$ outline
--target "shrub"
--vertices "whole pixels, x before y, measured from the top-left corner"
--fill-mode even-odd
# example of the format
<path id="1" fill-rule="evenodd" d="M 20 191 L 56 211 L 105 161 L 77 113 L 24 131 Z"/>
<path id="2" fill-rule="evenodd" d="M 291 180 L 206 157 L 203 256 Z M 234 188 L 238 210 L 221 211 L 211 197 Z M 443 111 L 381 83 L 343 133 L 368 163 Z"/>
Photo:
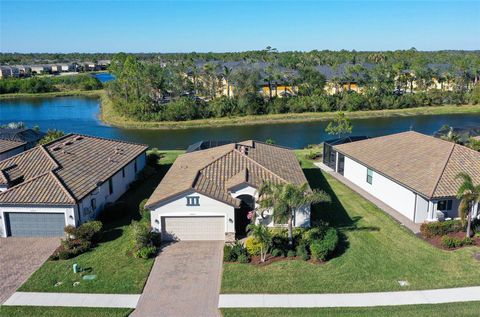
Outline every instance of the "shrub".
<path id="1" fill-rule="evenodd" d="M 306 261 L 307 260 L 309 259 L 309 254 L 308 256 L 307 248 L 305 243 L 300 243 L 296 248 L 296 252 L 297 256 L 301 258 Z"/>
<path id="2" fill-rule="evenodd" d="M 311 150 L 306 154 L 305 153 L 305 158 L 311 160 L 317 160 L 321 158 L 323 154 L 319 151 L 315 151 Z"/>
<path id="3" fill-rule="evenodd" d="M 241 255 L 243 255 L 247 256 L 247 251 L 243 245 L 240 242 L 236 241 L 232 246 L 232 251 L 238 259 Z"/>
<path id="4" fill-rule="evenodd" d="M 132 250 L 132 254 L 137 258 L 147 258 L 151 256 L 156 253 L 156 249 L 161 245 L 160 233 L 152 232 L 147 224 L 143 222 L 132 221 L 131 225 L 130 242 Z"/>
<path id="5" fill-rule="evenodd" d="M 296 252 L 293 250 L 289 250 L 287 253 L 287 257 L 291 258 L 296 256 Z"/>
<path id="6" fill-rule="evenodd" d="M 224 246 L 223 261 L 226 262 L 235 262 L 236 260 L 236 255 L 233 251 L 233 249 L 232 245 L 226 244 Z"/>
<path id="7" fill-rule="evenodd" d="M 251 256 L 255 256 L 260 255 L 261 249 L 261 243 L 257 241 L 254 237 L 250 236 L 246 239 L 245 246 L 247 251 Z"/>
<path id="8" fill-rule="evenodd" d="M 237 262 L 244 264 L 249 262 L 249 259 L 247 255 L 245 254 L 240 254 L 242 255 L 239 255 L 237 260 L 239 261 Z"/>
<path id="9" fill-rule="evenodd" d="M 435 236 L 443 236 L 449 233 L 459 232 L 465 229 L 460 220 L 448 220 L 446 221 L 440 221 L 427 223 L 423 223 L 420 228 L 421 234 L 426 238 L 431 238 Z"/>
<path id="10" fill-rule="evenodd" d="M 149 211 L 146 207 L 145 209 L 145 205 L 148 200 L 149 199 L 145 199 L 141 201 L 139 205 L 139 213 L 142 218 L 142 219 L 146 219 L 146 220 L 150 221 L 150 209 Z"/>
<path id="11" fill-rule="evenodd" d="M 313 227 L 308 230 L 305 231 L 302 236 L 302 240 L 303 240 L 308 244 L 312 243 L 315 240 L 319 240 L 323 239 L 328 229 L 328 224 L 324 223 L 321 223 L 317 226 Z"/>
<path id="12" fill-rule="evenodd" d="M 474 244 L 474 240 L 468 237 L 464 238 L 451 237 L 447 235 L 443 235 L 441 239 L 441 242 L 444 247 L 451 248 L 456 248 L 461 247 L 467 245 L 472 245 Z"/>
<path id="13" fill-rule="evenodd" d="M 75 235 L 77 239 L 88 241 L 89 241 L 93 244 L 95 244 L 99 242 L 101 238 L 102 226 L 103 228 L 102 222 L 98 221 L 90 221 L 81 225 L 77 230 Z"/>
<path id="14" fill-rule="evenodd" d="M 273 249 L 271 253 L 272 256 L 275 257 L 280 257 L 284 256 L 284 252 L 280 249 Z"/>
<path id="15" fill-rule="evenodd" d="M 272 237 L 272 249 L 277 249 L 282 252 L 281 253 L 285 254 L 288 251 L 289 247 L 289 243 L 286 231 L 284 235 L 283 232 L 281 232 L 275 233 Z"/>
<path id="16" fill-rule="evenodd" d="M 315 240 L 310 244 L 310 248 L 311 254 L 313 259 L 325 261 L 333 252 L 336 248 L 338 244 L 339 239 L 338 234 L 335 228 L 331 228 L 327 230 L 327 232 L 322 240 Z"/>
<path id="17" fill-rule="evenodd" d="M 150 151 L 148 151 L 147 156 L 146 164 L 153 167 L 157 166 L 157 165 L 159 161 L 163 156 L 159 151 L 159 150 L 155 148 Z"/>
<path id="18" fill-rule="evenodd" d="M 145 246 L 137 250 L 133 253 L 135 258 L 138 258 L 147 259 L 155 255 L 156 254 L 157 248 L 154 246 Z"/>

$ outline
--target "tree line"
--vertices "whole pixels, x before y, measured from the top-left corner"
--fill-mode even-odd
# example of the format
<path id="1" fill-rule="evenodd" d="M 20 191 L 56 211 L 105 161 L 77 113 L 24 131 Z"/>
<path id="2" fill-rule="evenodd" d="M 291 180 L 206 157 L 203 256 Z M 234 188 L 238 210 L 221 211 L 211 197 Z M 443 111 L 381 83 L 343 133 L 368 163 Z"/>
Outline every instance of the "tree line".
<path id="1" fill-rule="evenodd" d="M 33 77 L 24 79 L 8 78 L 0 81 L 0 94 L 17 93 L 38 93 L 53 92 L 71 90 L 91 90 L 102 89 L 103 87 L 102 83 L 96 78 L 92 76 L 84 74 L 79 75 L 46 77 Z"/>
<path id="2" fill-rule="evenodd" d="M 333 94 L 327 94 L 324 89 L 327 79 L 314 67 L 309 65 L 312 53 L 297 53 L 305 58 L 300 66 L 296 66 L 294 75 L 278 63 L 271 63 L 262 69 L 244 67 L 229 68 L 215 61 L 203 63 L 200 67 L 193 59 L 186 58 L 180 62 L 164 63 L 141 60 L 137 55 L 120 53 L 113 57 L 109 69 L 117 79 L 106 85 L 108 95 L 118 113 L 142 121 L 177 121 L 217 117 L 287 113 L 392 109 L 451 104 L 480 103 L 480 87 L 474 83 L 480 76 L 480 55 L 469 52 L 436 52 L 430 53 L 411 51 L 396 52 L 368 53 L 367 60 L 374 62 L 371 67 L 365 67 L 361 64 L 348 64 L 341 75 L 329 79 L 329 85 L 337 86 L 354 81 L 364 88 L 360 94 L 344 88 Z M 438 56 L 438 60 L 452 59 L 451 72 L 440 72 L 428 66 L 429 59 L 424 56 Z M 277 98 L 278 90 L 273 88 L 278 82 L 299 87 L 294 96 L 287 98 Z M 281 56 L 285 54 L 293 59 L 297 52 L 281 53 L 270 50 L 254 53 L 260 56 Z M 269 86 L 270 96 L 259 95 L 259 84 Z M 332 56 L 343 54 L 358 60 L 357 54 L 350 52 L 333 52 Z M 436 77 L 441 89 L 427 89 L 432 83 L 432 79 Z M 414 93 L 407 93 L 414 79 L 416 87 Z M 442 82 L 455 88 L 448 90 L 443 88 Z M 412 69 L 415 73 L 413 80 L 411 73 L 406 69 Z M 222 89 L 227 91 L 222 95 L 217 92 Z M 362 57 L 367 53 L 357 53 Z"/>

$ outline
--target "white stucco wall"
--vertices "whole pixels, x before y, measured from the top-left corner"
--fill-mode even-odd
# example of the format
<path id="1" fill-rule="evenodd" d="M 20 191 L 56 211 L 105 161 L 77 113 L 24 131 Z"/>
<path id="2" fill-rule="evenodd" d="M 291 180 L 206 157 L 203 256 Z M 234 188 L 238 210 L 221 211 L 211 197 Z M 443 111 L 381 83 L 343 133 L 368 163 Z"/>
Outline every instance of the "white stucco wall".
<path id="1" fill-rule="evenodd" d="M 345 161 L 344 176 L 355 184 L 368 192 L 411 220 L 415 221 L 414 217 L 416 194 L 410 190 L 374 171 L 372 184 L 367 183 L 367 168 L 359 163 L 346 156 Z"/>
<path id="2" fill-rule="evenodd" d="M 175 198 L 153 207 L 151 210 L 151 225 L 154 230 L 161 233 L 161 216 L 225 216 L 225 233 L 235 233 L 235 226 L 234 207 L 199 193 L 193 191 L 180 195 Z M 195 196 L 199 197 L 199 206 L 187 206 L 187 196 Z"/>
<path id="3" fill-rule="evenodd" d="M 6 237 L 7 231 L 6 233 L 5 213 L 12 213 L 16 212 L 29 213 L 64 213 L 65 217 L 65 225 L 75 225 L 76 217 L 75 213 L 75 209 L 73 206 L 67 207 L 69 206 L 64 207 L 48 206 L 45 207 L 41 206 L 0 206 L 0 237 Z"/>
<path id="4" fill-rule="evenodd" d="M 112 203 L 119 199 L 128 189 L 130 184 L 136 179 L 138 174 L 142 171 L 146 164 L 146 158 L 145 154 L 143 154 L 137 158 L 137 173 L 135 173 L 135 161 L 133 161 L 124 167 L 125 173 L 125 177 L 123 177 L 122 169 L 112 177 L 113 193 L 109 194 L 109 182 L 108 180 L 103 183 L 95 190 L 88 195 L 79 203 L 80 219 L 80 224 L 95 219 L 103 209 L 107 203 Z M 96 209 L 92 211 L 91 204 L 92 199 L 96 199 Z"/>
<path id="5" fill-rule="evenodd" d="M 22 152 L 26 149 L 25 148 L 24 146 L 19 146 L 21 147 L 18 147 L 6 152 L 0 153 L 0 161 L 1 161 L 13 156 Z"/>

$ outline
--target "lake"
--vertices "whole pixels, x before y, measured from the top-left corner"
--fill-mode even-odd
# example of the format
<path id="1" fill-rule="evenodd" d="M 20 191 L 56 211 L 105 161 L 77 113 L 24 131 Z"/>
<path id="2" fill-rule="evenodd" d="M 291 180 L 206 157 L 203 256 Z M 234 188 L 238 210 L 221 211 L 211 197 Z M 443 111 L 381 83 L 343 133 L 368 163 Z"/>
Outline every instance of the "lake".
<path id="1" fill-rule="evenodd" d="M 310 144 L 316 144 L 332 137 L 324 132 L 327 122 L 317 122 L 274 124 L 267 124 L 251 126 L 240 126 L 209 128 L 193 128 L 181 130 L 156 130 L 126 129 L 113 127 L 103 124 L 97 117 L 99 110 L 99 102 L 98 98 L 80 97 L 59 97 L 55 98 L 33 98 L 0 100 L 0 124 L 22 121 L 29 127 L 37 125 L 43 130 L 52 129 L 57 129 L 67 132 L 72 132 L 142 143 L 162 149 L 184 149 L 190 144 L 200 140 L 236 140 L 255 139 L 263 141 L 270 138 L 278 144 L 295 148 L 302 148 Z M 352 120 L 354 135 L 378 136 L 405 131 L 412 129 L 426 134 L 432 134 L 445 124 L 458 127 L 467 126 L 480 126 L 480 115 L 464 114 L 454 114 L 450 115 L 440 115 L 362 119 Z"/>

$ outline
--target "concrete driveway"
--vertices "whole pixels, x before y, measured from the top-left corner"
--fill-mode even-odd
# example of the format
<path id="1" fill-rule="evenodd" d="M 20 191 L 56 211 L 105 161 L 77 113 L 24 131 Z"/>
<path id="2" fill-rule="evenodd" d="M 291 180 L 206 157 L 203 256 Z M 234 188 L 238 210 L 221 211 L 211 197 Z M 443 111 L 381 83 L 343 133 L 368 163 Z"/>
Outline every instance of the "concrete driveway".
<path id="1" fill-rule="evenodd" d="M 131 315 L 136 317 L 145 316 L 153 317 L 158 316 L 187 317 L 209 317 L 220 316 L 218 309 L 218 302 L 222 269 L 223 241 L 182 241 L 167 245 L 157 257 L 136 309 Z"/>
<path id="2" fill-rule="evenodd" d="M 6 301 L 30 276 L 33 273 L 42 265 L 60 244 L 60 238 L 14 238 L 0 238 L 0 304 Z"/>

